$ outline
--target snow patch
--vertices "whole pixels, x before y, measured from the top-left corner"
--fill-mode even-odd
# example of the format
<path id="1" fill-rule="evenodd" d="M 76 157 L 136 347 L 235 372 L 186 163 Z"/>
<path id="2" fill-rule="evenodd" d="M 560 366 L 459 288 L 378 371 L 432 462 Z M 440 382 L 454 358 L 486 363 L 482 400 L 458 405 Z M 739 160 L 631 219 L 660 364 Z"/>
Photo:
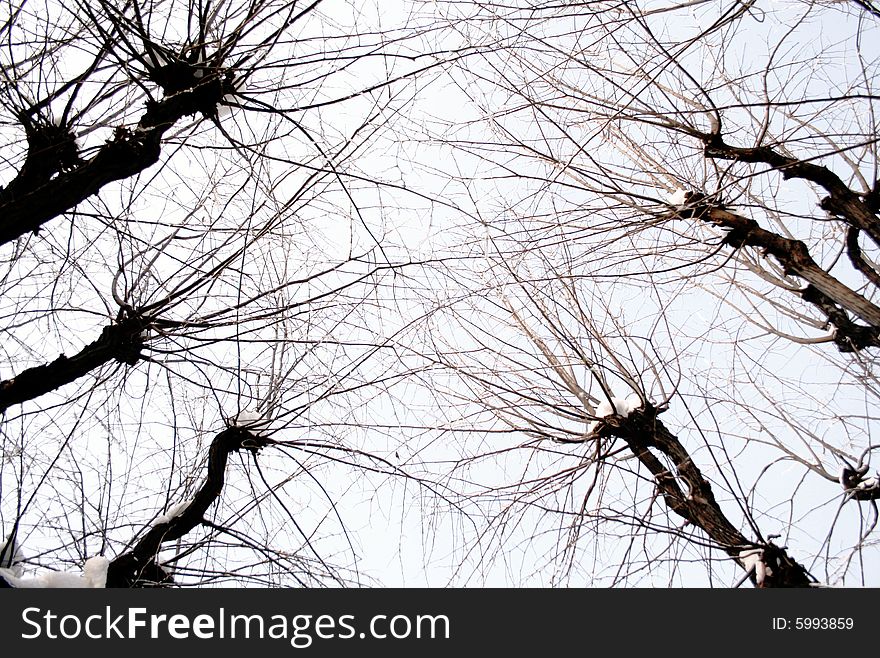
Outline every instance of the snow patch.
<path id="1" fill-rule="evenodd" d="M 594 432 L 601 422 L 599 419 L 616 414 L 623 417 L 627 417 L 631 412 L 641 408 L 642 404 L 641 398 L 634 394 L 625 398 L 611 397 L 610 401 L 608 400 L 602 401 L 596 408 L 595 415 L 598 419 L 591 422 L 588 426 L 587 432 L 590 433 Z"/>
<path id="2" fill-rule="evenodd" d="M 861 481 L 857 488 L 860 489 L 872 489 L 877 488 L 880 483 L 880 474 L 876 475 L 878 476 L 873 476 Z"/>
<path id="3" fill-rule="evenodd" d="M 95 556 L 86 560 L 83 569 L 83 577 L 89 583 L 87 587 L 94 588 L 105 588 L 106 584 L 108 568 L 110 563 L 109 559 L 103 556 Z"/>
<path id="4" fill-rule="evenodd" d="M 25 578 L 14 575 L 11 569 L 0 569 L 0 576 L 11 586 L 15 588 L 102 588 L 106 587 L 107 572 L 110 562 L 105 556 L 94 556 L 85 562 L 82 575 L 66 572 L 47 572 L 32 578 Z"/>
<path id="5" fill-rule="evenodd" d="M 162 515 L 159 516 L 153 523 L 154 526 L 169 522 L 173 519 L 183 514 L 193 501 L 191 498 L 187 500 L 172 506 Z"/>
<path id="6" fill-rule="evenodd" d="M 670 205 L 675 206 L 680 208 L 686 204 L 687 200 L 687 191 L 681 188 L 677 188 L 666 196 L 666 202 Z"/>
<path id="7" fill-rule="evenodd" d="M 762 587 L 766 577 L 773 574 L 771 567 L 766 564 L 764 560 L 764 550 L 760 548 L 744 549 L 739 554 L 739 558 L 746 572 L 754 570 L 757 586 Z"/>
<path id="8" fill-rule="evenodd" d="M 262 437 L 266 436 L 266 429 L 267 431 L 272 420 L 264 418 L 261 414 L 252 411 L 244 410 L 235 416 L 229 419 L 230 426 L 245 429 L 258 437 Z"/>
<path id="9" fill-rule="evenodd" d="M 596 409 L 596 416 L 600 418 L 616 414 L 624 417 L 641 406 L 641 399 L 636 395 L 631 395 L 626 398 L 613 397 L 600 403 Z"/>

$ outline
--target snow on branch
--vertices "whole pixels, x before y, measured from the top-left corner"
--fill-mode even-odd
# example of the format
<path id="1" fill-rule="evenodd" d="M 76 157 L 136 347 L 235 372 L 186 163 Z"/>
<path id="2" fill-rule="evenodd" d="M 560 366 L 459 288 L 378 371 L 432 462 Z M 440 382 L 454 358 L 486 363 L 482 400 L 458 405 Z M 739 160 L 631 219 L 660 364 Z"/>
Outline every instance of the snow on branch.
<path id="1" fill-rule="evenodd" d="M 624 398 L 612 397 L 608 400 L 603 401 L 597 405 L 595 412 L 597 419 L 588 424 L 587 433 L 592 434 L 601 426 L 605 417 L 616 415 L 623 417 L 627 417 L 632 412 L 642 407 L 643 403 L 639 396 L 634 394 Z"/>
<path id="2" fill-rule="evenodd" d="M 110 562 L 105 556 L 96 556 L 86 560 L 81 574 L 66 572 L 48 572 L 40 574 L 32 578 L 17 576 L 14 568 L 0 568 L 0 580 L 5 581 L 11 588 L 105 588 L 107 579 L 107 573 Z"/>
<path id="3" fill-rule="evenodd" d="M 230 426 L 246 430 L 255 436 L 264 438 L 271 423 L 271 419 L 267 418 L 256 412 L 247 410 L 243 410 L 235 416 L 231 417 L 228 422 Z"/>
<path id="4" fill-rule="evenodd" d="M 153 522 L 153 526 L 169 523 L 173 519 L 183 514 L 188 507 L 193 503 L 193 499 L 190 499 L 171 506 L 165 513 L 161 515 Z"/>
<path id="5" fill-rule="evenodd" d="M 156 562 L 156 556 L 163 543 L 180 539 L 204 522 L 204 518 L 209 508 L 221 495 L 225 481 L 225 470 L 230 453 L 239 451 L 243 448 L 255 453 L 269 442 L 243 427 L 229 427 L 215 436 L 209 449 L 207 476 L 192 500 L 176 505 L 165 514 L 166 518 L 156 522 L 130 551 L 116 557 L 109 566 L 107 584 L 111 587 L 129 587 L 160 586 L 173 582 L 169 574 Z"/>
<path id="6" fill-rule="evenodd" d="M 739 554 L 739 558 L 744 570 L 748 573 L 754 572 L 756 586 L 760 588 L 764 586 L 766 578 L 773 575 L 773 571 L 771 567 L 766 564 L 764 557 L 764 549 L 760 548 L 744 549 Z"/>
<path id="7" fill-rule="evenodd" d="M 677 188 L 666 196 L 666 202 L 670 205 L 681 209 L 687 202 L 687 191 L 681 188 Z"/>

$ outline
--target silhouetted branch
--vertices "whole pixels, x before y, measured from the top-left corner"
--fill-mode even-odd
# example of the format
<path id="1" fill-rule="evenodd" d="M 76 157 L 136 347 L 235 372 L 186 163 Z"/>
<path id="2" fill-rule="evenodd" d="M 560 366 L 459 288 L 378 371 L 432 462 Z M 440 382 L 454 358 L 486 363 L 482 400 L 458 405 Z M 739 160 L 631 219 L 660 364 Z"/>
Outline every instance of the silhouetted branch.
<path id="1" fill-rule="evenodd" d="M 676 514 L 701 530 L 744 568 L 748 569 L 748 563 L 742 559 L 743 553 L 754 547 L 762 550 L 763 560 L 771 567 L 759 584 L 764 587 L 808 587 L 813 581 L 805 568 L 787 556 L 785 549 L 768 542 L 757 543 L 749 540 L 728 520 L 715 497 L 711 486 L 679 440 L 669 431 L 658 417 L 659 410 L 649 405 L 626 416 L 608 416 L 604 418 L 601 433 L 622 438 L 636 458 L 650 471 L 667 507 Z M 652 452 L 651 447 L 664 455 L 677 472 L 673 473 Z M 685 483 L 687 491 L 683 490 L 680 483 Z"/>
<path id="2" fill-rule="evenodd" d="M 875 242 L 880 246 L 880 221 L 865 201 L 854 192 L 832 171 L 826 167 L 783 155 L 768 147 L 735 147 L 725 143 L 721 135 L 714 133 L 699 135 L 705 145 L 704 149 L 705 157 L 751 163 L 766 164 L 780 171 L 784 179 L 798 178 L 810 181 L 820 186 L 828 192 L 828 196 L 822 199 L 820 206 L 828 212 L 840 217 L 853 226 L 868 233 Z"/>
<path id="3" fill-rule="evenodd" d="M 120 322 L 104 327 L 99 338 L 85 347 L 74 356 L 68 357 L 63 354 L 50 363 L 25 370 L 14 377 L 0 382 L 0 414 L 4 413 L 10 406 L 30 400 L 68 384 L 111 361 L 133 365 L 138 361 L 143 345 L 141 334 L 145 327 L 145 321 L 137 313 L 123 314 Z"/>
<path id="4" fill-rule="evenodd" d="M 146 110 L 135 129 L 117 128 L 114 137 L 104 145 L 92 159 L 75 165 L 68 171 L 60 171 L 60 167 L 51 167 L 61 172 L 54 178 L 48 179 L 43 168 L 41 175 L 30 175 L 29 160 L 46 157 L 46 148 L 29 139 L 29 151 L 25 164 L 14 181 L 0 196 L 0 244 L 5 244 L 31 231 L 36 231 L 48 221 L 77 206 L 80 202 L 97 193 L 108 183 L 134 176 L 157 162 L 160 158 L 162 137 L 176 122 L 186 116 L 201 113 L 211 115 L 223 96 L 234 91 L 230 76 L 217 73 L 202 78 L 196 86 L 172 94 L 157 102 L 148 100 Z"/>
<path id="5" fill-rule="evenodd" d="M 244 448 L 255 453 L 268 443 L 268 439 L 260 438 L 243 428 L 231 427 L 219 433 L 213 440 L 209 451 L 207 477 L 191 502 L 181 513 L 165 521 L 156 524 L 143 536 L 131 550 L 117 557 L 111 562 L 108 570 L 107 587 L 137 587 L 162 585 L 171 582 L 171 577 L 156 563 L 156 556 L 163 543 L 180 539 L 201 524 L 208 509 L 220 496 L 224 485 L 226 467 L 229 454 Z"/>

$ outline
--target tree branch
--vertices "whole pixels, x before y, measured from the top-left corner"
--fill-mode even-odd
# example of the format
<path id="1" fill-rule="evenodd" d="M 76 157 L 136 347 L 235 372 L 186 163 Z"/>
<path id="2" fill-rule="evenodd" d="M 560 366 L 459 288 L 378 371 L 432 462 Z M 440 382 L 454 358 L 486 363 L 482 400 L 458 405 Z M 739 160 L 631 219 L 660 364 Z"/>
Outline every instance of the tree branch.
<path id="1" fill-rule="evenodd" d="M 746 246 L 755 247 L 776 258 L 786 274 L 800 276 L 823 295 L 825 299 L 849 311 L 869 324 L 871 331 L 880 329 L 880 308 L 863 296 L 855 292 L 823 269 L 813 260 L 805 243 L 799 240 L 787 238 L 762 228 L 755 220 L 731 212 L 698 193 L 691 193 L 687 207 L 676 212 L 680 218 L 697 218 L 729 230 L 723 241 L 736 249 Z M 827 308 L 817 304 L 835 326 L 845 332 L 856 326 L 843 314 L 827 314 Z M 805 295 L 804 300 L 816 303 L 813 298 Z"/>
<path id="2" fill-rule="evenodd" d="M 843 309 L 830 298 L 812 285 L 808 285 L 801 292 L 801 297 L 818 308 L 826 317 L 829 323 L 835 327 L 833 341 L 841 352 L 851 352 L 858 351 L 867 347 L 880 347 L 880 328 L 858 324 L 852 321 Z"/>
<path id="3" fill-rule="evenodd" d="M 744 569 L 749 569 L 741 554 L 753 548 L 761 548 L 764 562 L 770 567 L 769 573 L 758 584 L 764 587 L 809 587 L 812 581 L 806 569 L 788 556 L 784 548 L 768 542 L 759 544 L 749 540 L 728 520 L 717 501 L 710 485 L 676 436 L 672 434 L 658 418 L 659 410 L 650 404 L 623 417 L 618 415 L 603 418 L 604 426 L 600 430 L 600 435 L 616 436 L 624 440 L 631 451 L 650 472 L 668 508 L 679 516 L 700 529 Z M 676 470 L 676 474 L 671 473 L 649 449 L 653 448 L 667 457 Z M 679 484 L 679 479 L 686 483 L 688 491 L 684 492 Z M 756 580 L 754 573 L 749 573 L 753 584 Z"/>
<path id="4" fill-rule="evenodd" d="M 847 229 L 846 240 L 846 249 L 847 255 L 852 265 L 868 279 L 875 287 L 880 288 L 880 275 L 865 259 L 858 241 L 860 231 L 857 227 L 851 226 Z"/>
<path id="5" fill-rule="evenodd" d="M 234 91 L 230 75 L 217 73 L 204 77 L 192 88 L 172 94 L 157 102 L 149 101 L 136 129 L 118 128 L 113 138 L 102 146 L 92 159 L 75 165 L 68 171 L 53 170 L 50 175 L 61 172 L 49 180 L 45 174 L 25 177 L 28 161 L 46 154 L 34 153 L 35 146 L 31 143 L 25 165 L 14 180 L 0 195 L 0 245 L 14 240 L 28 232 L 37 230 L 48 221 L 77 206 L 80 202 L 97 193 L 108 183 L 134 176 L 157 162 L 160 158 L 162 137 L 174 124 L 185 116 L 200 113 L 211 115 L 224 95 Z"/>
<path id="6" fill-rule="evenodd" d="M 853 0 L 854 2 L 867 12 L 871 14 L 876 18 L 880 18 L 880 9 L 876 6 L 872 0 Z"/>
<path id="7" fill-rule="evenodd" d="M 766 164 L 780 171 L 784 179 L 799 178 L 815 183 L 827 191 L 829 195 L 820 202 L 821 208 L 844 219 L 847 223 L 868 233 L 874 242 L 880 245 L 880 221 L 866 202 L 854 192 L 832 171 L 826 167 L 785 156 L 768 147 L 736 147 L 726 144 L 719 133 L 699 134 L 704 144 L 704 153 L 708 158 Z"/>
<path id="8" fill-rule="evenodd" d="M 170 576 L 157 564 L 156 557 L 163 543 L 180 539 L 198 526 L 204 524 L 204 516 L 209 508 L 221 494 L 225 478 L 225 471 L 229 454 L 244 448 L 256 453 L 259 449 L 268 444 L 269 440 L 255 435 L 243 428 L 231 427 L 219 433 L 212 442 L 209 452 L 207 476 L 196 495 L 182 513 L 152 527 L 131 550 L 115 558 L 108 567 L 107 587 L 134 587 L 159 586 L 172 582 Z"/>
<path id="9" fill-rule="evenodd" d="M 117 323 L 104 327 L 99 338 L 85 347 L 73 357 L 62 355 L 50 363 L 27 369 L 11 379 L 0 381 L 0 414 L 4 413 L 10 406 L 30 400 L 70 383 L 105 364 L 114 360 L 131 365 L 138 361 L 143 345 L 141 334 L 145 327 L 145 320 L 137 313 L 130 313 L 122 316 L 121 320 Z"/>

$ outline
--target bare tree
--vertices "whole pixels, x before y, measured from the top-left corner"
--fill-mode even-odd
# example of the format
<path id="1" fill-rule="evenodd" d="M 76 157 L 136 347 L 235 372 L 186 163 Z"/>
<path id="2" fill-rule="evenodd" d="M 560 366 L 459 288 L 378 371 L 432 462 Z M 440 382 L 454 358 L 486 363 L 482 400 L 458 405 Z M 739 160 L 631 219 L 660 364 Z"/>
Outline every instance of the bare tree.
<path id="1" fill-rule="evenodd" d="M 345 504 L 366 504 L 388 516 L 422 500 L 438 513 L 421 529 L 425 557 L 458 564 L 451 581 L 624 584 L 667 583 L 778 586 L 875 583 L 878 478 L 872 471 L 880 326 L 880 194 L 875 117 L 878 17 L 871 2 L 772 2 L 413 3 L 391 9 L 378 3 L 256 1 L 246 5 L 190 1 L 147 4 L 98 2 L 36 10 L 20 2 L 3 22 L 0 224 L 0 413 L 0 520 L 9 539 L 0 552 L 5 583 L 45 584 L 97 555 L 107 556 L 106 582 L 88 561 L 81 582 L 119 586 L 360 583 L 363 548 Z M 401 112 L 437 77 L 456 84 L 471 104 L 451 102 L 458 114 L 408 121 Z M 425 209 L 457 224 L 430 245 L 421 223 Z"/>
<path id="2" fill-rule="evenodd" d="M 404 471 L 344 433 L 324 431 L 329 417 L 341 428 L 369 386 L 386 386 L 399 375 L 391 366 L 358 374 L 390 347 L 389 337 L 374 328 L 384 281 L 412 263 L 373 204 L 384 184 L 370 169 L 373 151 L 387 148 L 396 117 L 411 99 L 416 79 L 445 60 L 440 53 L 426 60 L 430 30 L 367 3 L 258 0 L 246 3 L 200 1 L 103 2 L 48 4 L 11 3 L 2 22 L 0 246 L 0 415 L 0 521 L 9 538 L 2 553 L 5 582 L 39 584 L 49 570 L 77 570 L 87 556 L 107 555 L 110 586 L 201 585 L 227 582 L 304 585 L 363 582 L 359 564 L 362 551 L 341 508 L 356 481 L 355 501 L 392 486 Z"/>
<path id="3" fill-rule="evenodd" d="M 483 531 L 469 537 L 465 563 L 478 572 L 470 555 L 522 569 L 521 577 L 551 582 L 741 584 L 747 579 L 762 587 L 876 582 L 878 476 L 872 472 L 876 438 L 880 207 L 876 117 L 879 22 L 872 2 L 449 3 L 445 10 L 467 39 L 493 44 L 457 78 L 482 117 L 457 134 L 452 126 L 444 134 L 449 151 L 481 163 L 467 183 L 476 207 L 472 247 L 493 265 L 460 268 L 459 279 L 474 295 L 446 301 L 434 358 L 449 369 L 436 387 L 461 410 L 447 424 L 469 437 L 457 466 L 473 503 L 487 506 Z M 524 541 L 536 557 L 533 569 L 517 561 Z"/>

